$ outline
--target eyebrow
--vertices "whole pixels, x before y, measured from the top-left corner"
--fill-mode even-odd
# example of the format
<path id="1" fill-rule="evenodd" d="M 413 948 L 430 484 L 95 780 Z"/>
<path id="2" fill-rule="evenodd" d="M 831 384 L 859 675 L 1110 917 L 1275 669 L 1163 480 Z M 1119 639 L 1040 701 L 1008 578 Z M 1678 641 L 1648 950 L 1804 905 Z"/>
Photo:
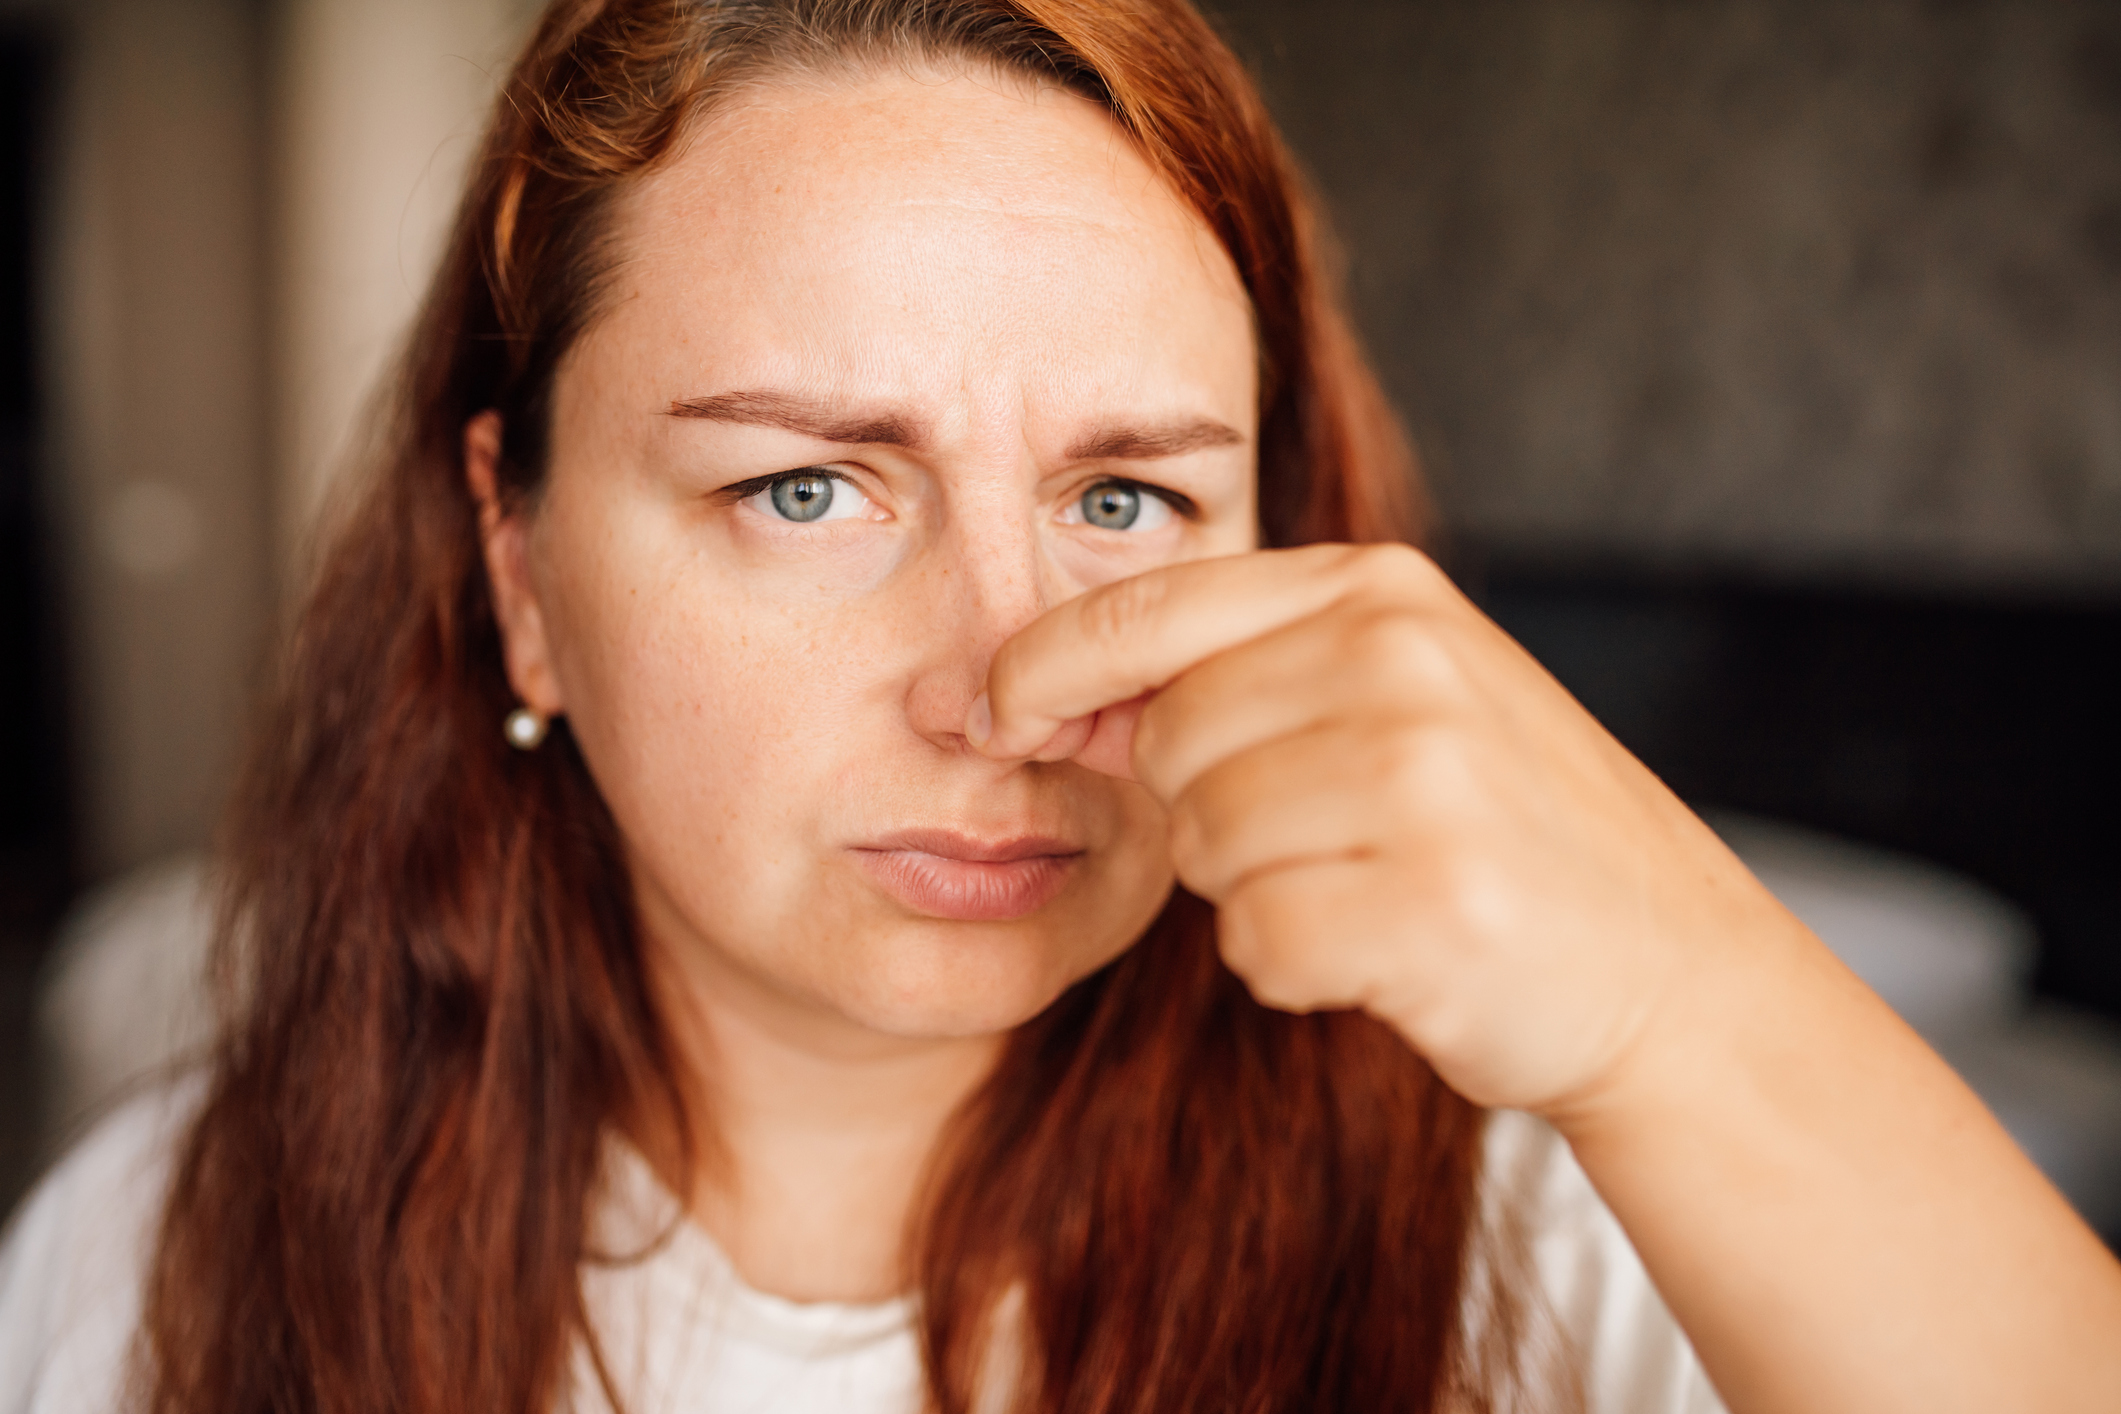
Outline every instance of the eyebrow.
<path id="1" fill-rule="evenodd" d="M 666 412 L 675 417 L 771 427 L 843 445 L 875 444 L 913 448 L 919 446 L 923 436 L 915 419 L 897 410 L 847 412 L 804 396 L 773 390 L 742 390 L 671 402 Z M 1145 426 L 1117 424 L 1097 429 L 1074 442 L 1065 453 L 1070 461 L 1162 459 L 1217 447 L 1243 445 L 1244 435 L 1214 418 L 1198 417 Z"/>
<path id="2" fill-rule="evenodd" d="M 922 440 L 914 420 L 894 410 L 845 412 L 802 396 L 770 390 L 732 391 L 702 398 L 674 400 L 667 409 L 670 416 L 778 428 L 818 439 L 847 445 L 874 444 L 914 447 Z"/>
<path id="3" fill-rule="evenodd" d="M 1246 440 L 1238 431 L 1214 419 L 1202 417 L 1145 427 L 1119 425 L 1101 429 L 1074 443 L 1066 454 L 1071 461 L 1108 460 L 1150 460 L 1177 456 L 1217 447 L 1240 445 Z"/>

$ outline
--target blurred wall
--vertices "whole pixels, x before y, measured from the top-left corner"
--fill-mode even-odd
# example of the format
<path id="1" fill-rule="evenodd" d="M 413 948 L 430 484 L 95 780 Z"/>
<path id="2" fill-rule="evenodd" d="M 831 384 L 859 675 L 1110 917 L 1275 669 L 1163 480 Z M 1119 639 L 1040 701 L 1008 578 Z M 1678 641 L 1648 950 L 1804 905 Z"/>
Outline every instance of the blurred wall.
<path id="1" fill-rule="evenodd" d="M 62 549 L 72 691 L 80 866 L 94 875 L 199 841 L 223 793 L 267 603 L 264 316 L 261 85 L 255 7 L 240 0 L 110 0 L 57 8 L 65 22 L 45 250 L 52 521 Z"/>
<path id="2" fill-rule="evenodd" d="M 63 577 L 80 870 L 93 878 L 204 842 L 225 793 L 276 610 L 307 569 L 305 531 L 415 306 L 434 261 L 495 75 L 535 7 L 517 0 L 0 0 L 0 17 L 37 20 L 54 35 L 61 62 L 42 238 L 44 340 L 53 405 L 45 478 Z"/>
<path id="3" fill-rule="evenodd" d="M 1702 564 L 1785 577 L 2121 591 L 2121 6 L 2084 0 L 1734 0 L 1705 5 L 1632 0 L 1224 0 L 1216 6 L 1263 77 L 1274 109 L 1326 196 L 1351 253 L 1355 306 L 1397 399 L 1418 423 L 1448 522 L 1467 539 L 1510 555 Z"/>
<path id="4" fill-rule="evenodd" d="M 1227 0 L 1220 7 L 1347 236 L 1357 309 L 1395 394 L 1421 431 L 1447 520 L 1466 542 L 1498 554 L 1715 564 L 1789 578 L 2121 590 L 2121 12 L 2083 0 L 1740 0 L 1684 6 L 1648 0 Z M 45 11 L 63 28 L 65 59 L 47 241 L 53 504 L 64 555 L 83 865 L 97 875 L 202 839 L 221 794 L 274 604 L 303 566 L 303 532 L 426 281 L 496 67 L 537 6 L 527 0 L 0 0 L 0 13 Z"/>
<path id="5" fill-rule="evenodd" d="M 275 455 L 280 494 L 277 527 L 285 566 L 299 578 L 307 530 L 331 481 L 358 448 L 358 434 L 436 263 L 493 90 L 539 6 L 531 0 L 285 0 L 278 17 L 274 139 L 276 404 Z"/>

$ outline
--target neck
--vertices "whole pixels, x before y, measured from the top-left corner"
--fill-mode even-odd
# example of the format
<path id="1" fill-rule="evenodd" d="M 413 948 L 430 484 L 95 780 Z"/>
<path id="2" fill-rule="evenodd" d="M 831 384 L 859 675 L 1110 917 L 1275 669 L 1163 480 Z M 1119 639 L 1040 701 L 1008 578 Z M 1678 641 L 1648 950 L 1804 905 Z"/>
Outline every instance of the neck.
<path id="1" fill-rule="evenodd" d="M 992 1070 L 1003 1037 L 907 1038 L 873 1031 L 808 999 L 793 997 L 706 949 L 696 947 L 659 973 L 658 990 L 685 1071 L 694 1132 L 708 1137 L 707 1154 L 686 1195 L 690 1214 L 717 1240 L 749 1286 L 793 1300 L 874 1301 L 906 1290 L 904 1235 L 943 1126 Z"/>

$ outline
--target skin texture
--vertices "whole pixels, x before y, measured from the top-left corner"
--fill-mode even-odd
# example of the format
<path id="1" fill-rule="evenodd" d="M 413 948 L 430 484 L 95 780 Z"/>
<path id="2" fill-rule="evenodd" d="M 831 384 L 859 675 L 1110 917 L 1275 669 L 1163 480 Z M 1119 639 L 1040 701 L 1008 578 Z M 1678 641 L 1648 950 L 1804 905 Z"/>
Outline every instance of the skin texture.
<path id="1" fill-rule="evenodd" d="M 613 302 L 561 369 L 549 488 L 511 515 L 493 500 L 494 420 L 476 419 L 465 439 L 514 686 L 534 709 L 566 715 L 624 834 L 657 964 L 725 1154 L 692 1203 L 752 1282 L 797 1298 L 878 1296 L 899 1286 L 896 1238 L 935 1128 L 990 1064 L 997 1038 L 1135 938 L 1176 876 L 1219 905 L 1226 960 L 1271 1006 L 1362 1006 L 1390 1023 L 1473 1100 L 1536 1110 L 1558 1125 L 1626 1226 L 1732 1408 L 1747 1411 L 2121 1408 L 2121 1272 L 1949 1071 L 1752 880 L 1713 836 L 1416 552 L 1399 547 L 1254 553 L 1250 322 L 1230 263 L 1091 104 L 976 74 L 887 75 L 787 83 L 717 116 L 629 199 Z M 1022 917 L 976 920 L 926 914 L 880 884 L 861 847 L 913 827 L 1063 841 L 1070 853 L 1058 892 Z M 830 466 L 864 493 L 846 517 L 793 526 L 725 488 L 809 465 Z M 1165 487 L 1190 510 L 1127 532 L 1082 523 L 1081 493 L 1114 476 Z M 825 437 L 727 421 L 783 404 L 727 396 L 767 388 L 806 400 L 840 424 Z M 1213 423 L 1233 439 L 1166 455 L 1170 430 Z"/>
<path id="2" fill-rule="evenodd" d="M 972 735 L 999 760 L 1032 753 L 1099 704 L 1155 692 L 1125 749 L 1125 769 L 1170 806 L 1172 855 L 1186 885 L 1218 904 L 1224 957 L 1264 1002 L 1294 1010 L 1359 1005 L 1392 1024 L 1470 1099 L 1538 1112 L 1558 1127 L 1630 1235 L 1730 1408 L 1748 1414 L 1833 1410 L 2104 1410 L 2121 1407 L 2121 1269 L 1948 1068 L 1745 871 L 1718 839 L 1420 556 L 1406 549 L 1323 546 L 1161 570 L 1070 602 L 1006 644 L 971 715 Z"/>
<path id="3" fill-rule="evenodd" d="M 1249 307 L 1228 256 L 1091 103 L 986 77 L 891 77 L 855 87 L 823 81 L 767 91 L 714 119 L 626 200 L 612 301 L 559 373 L 549 480 L 535 507 L 503 519 L 489 495 L 498 428 L 488 416 L 467 433 L 471 478 L 488 505 L 488 551 L 512 680 L 526 704 L 567 720 L 626 838 L 644 917 L 730 1165 L 694 1204 L 753 1282 L 794 1297 L 879 1296 L 898 1288 L 897 1222 L 938 1124 L 989 1066 L 997 1039 L 1134 941 L 1171 889 L 1164 811 L 1144 788 L 1074 763 L 996 762 L 971 749 L 961 730 L 997 647 L 1056 603 L 1153 567 L 1252 546 L 1255 378 Z M 982 840 L 1050 836 L 1082 851 L 1054 901 L 1020 920 L 964 921 L 924 916 L 882 892 L 851 849 L 911 828 L 950 829 Z M 867 500 L 859 515 L 794 525 L 725 487 L 816 464 L 842 473 L 835 509 Z M 848 441 L 670 411 L 673 404 L 770 390 L 828 411 Z M 1147 514 L 1128 532 L 1081 523 L 1082 493 L 1118 473 L 1176 490 L 1194 516 Z M 1215 423 L 1231 440 L 1169 457 L 1083 456 L 1087 443 Z"/>

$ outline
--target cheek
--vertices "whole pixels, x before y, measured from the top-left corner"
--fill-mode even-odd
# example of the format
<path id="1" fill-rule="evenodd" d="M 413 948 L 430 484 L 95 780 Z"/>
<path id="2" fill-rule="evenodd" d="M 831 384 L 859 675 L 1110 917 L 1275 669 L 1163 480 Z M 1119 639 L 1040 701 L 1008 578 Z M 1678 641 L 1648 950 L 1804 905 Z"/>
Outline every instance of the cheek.
<path id="1" fill-rule="evenodd" d="M 1118 833 L 1125 844 L 1112 852 L 1086 903 L 1091 914 L 1104 916 L 1110 940 L 1105 954 L 1083 969 L 1084 974 L 1116 955 L 1150 925 L 1175 885 L 1176 877 L 1168 846 L 1169 814 L 1147 789 L 1135 783 L 1098 775 L 1099 789 L 1111 791 L 1122 823 Z"/>
<path id="2" fill-rule="evenodd" d="M 637 839 L 682 839 L 689 851 L 717 843 L 730 849 L 789 828 L 799 802 L 812 798 L 864 748 L 861 733 L 876 731 L 875 686 L 883 669 L 864 650 L 877 636 L 853 630 L 854 614 L 813 585 L 750 586 L 687 536 L 682 521 L 668 515 L 584 514 L 599 507 L 559 504 L 542 545 L 540 597 L 569 724 L 622 829 Z"/>
<path id="3" fill-rule="evenodd" d="M 843 625 L 826 616 L 724 596 L 686 593 L 674 586 L 660 596 L 639 591 L 609 600 L 569 640 L 579 646 L 560 665 L 577 735 L 620 822 L 652 830 L 711 828 L 729 844 L 786 834 L 811 804 L 877 746 L 881 665 L 869 663 Z"/>

